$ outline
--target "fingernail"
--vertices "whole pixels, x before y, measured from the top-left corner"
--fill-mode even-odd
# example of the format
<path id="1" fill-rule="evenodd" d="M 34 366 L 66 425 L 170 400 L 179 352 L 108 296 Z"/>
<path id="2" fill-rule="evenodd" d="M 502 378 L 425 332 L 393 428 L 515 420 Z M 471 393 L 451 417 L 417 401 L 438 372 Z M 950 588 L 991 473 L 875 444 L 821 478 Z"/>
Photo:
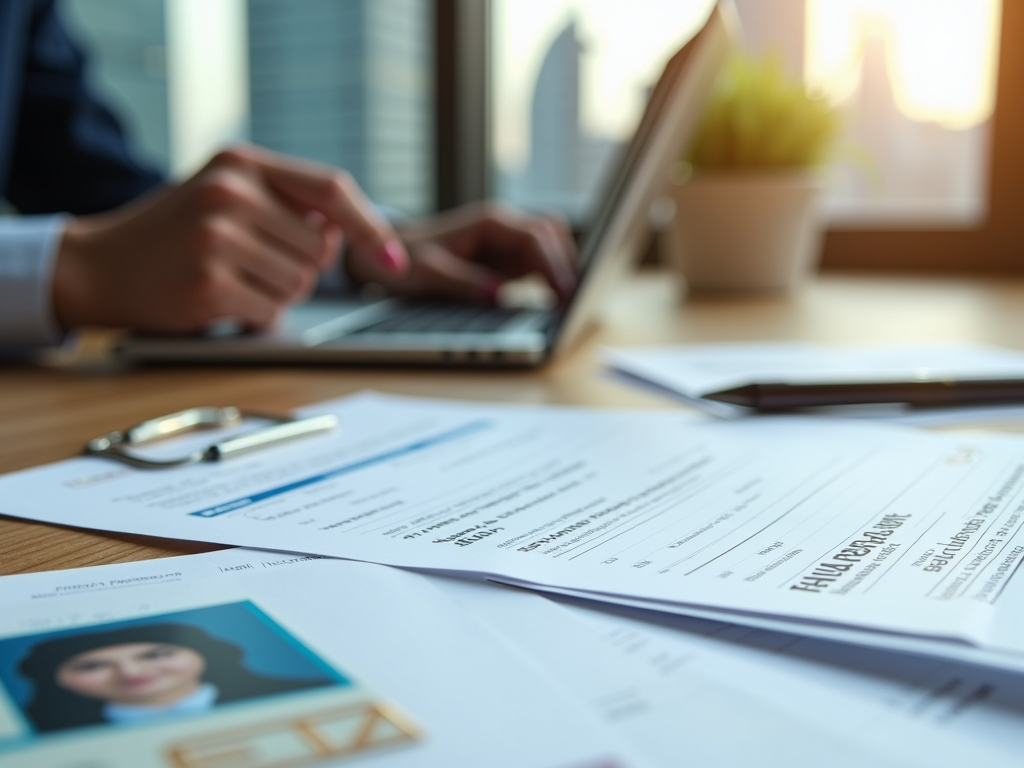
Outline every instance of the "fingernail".
<path id="1" fill-rule="evenodd" d="M 378 263 L 388 271 L 394 273 L 401 273 L 407 270 L 409 260 L 408 255 L 400 242 L 396 240 L 389 240 L 383 247 L 378 255 Z"/>
<path id="2" fill-rule="evenodd" d="M 504 282 L 501 278 L 493 277 L 488 279 L 479 287 L 479 297 L 482 302 L 492 304 L 497 303 L 498 294 Z"/>
<path id="3" fill-rule="evenodd" d="M 326 217 L 321 213 L 317 211 L 310 211 L 306 213 L 304 218 L 305 222 L 310 228 L 319 230 L 324 228 L 327 223 Z"/>

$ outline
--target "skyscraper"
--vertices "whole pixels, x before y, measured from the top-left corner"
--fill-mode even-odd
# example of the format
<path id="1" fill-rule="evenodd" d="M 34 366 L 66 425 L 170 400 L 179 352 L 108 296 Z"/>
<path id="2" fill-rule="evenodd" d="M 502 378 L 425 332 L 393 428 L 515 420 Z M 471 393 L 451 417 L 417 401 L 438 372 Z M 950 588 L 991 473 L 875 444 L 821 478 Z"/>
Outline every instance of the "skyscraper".
<path id="1" fill-rule="evenodd" d="M 577 23 L 573 18 L 550 45 L 539 71 L 533 94 L 530 119 L 530 158 L 520 178 L 505 180 L 511 201 L 528 208 L 549 208 L 559 210 L 573 218 L 583 218 L 594 199 L 609 161 L 619 143 L 589 134 L 581 126 L 580 109 L 580 60 L 584 49 L 577 34 Z"/>
<path id="2" fill-rule="evenodd" d="M 576 33 L 576 23 L 574 19 L 563 29 L 550 46 L 540 68 L 533 95 L 530 122 L 531 131 L 530 160 L 527 172 L 528 186 L 535 193 L 546 196 L 569 193 L 577 190 L 579 178 L 579 159 L 577 149 L 580 131 L 580 58 L 582 47 Z"/>
<path id="3" fill-rule="evenodd" d="M 431 4 L 421 0 L 305 0 L 300 3 L 284 0 L 248 0 L 252 141 L 269 148 L 348 169 L 374 201 L 413 214 L 428 212 L 433 206 L 433 148 Z"/>

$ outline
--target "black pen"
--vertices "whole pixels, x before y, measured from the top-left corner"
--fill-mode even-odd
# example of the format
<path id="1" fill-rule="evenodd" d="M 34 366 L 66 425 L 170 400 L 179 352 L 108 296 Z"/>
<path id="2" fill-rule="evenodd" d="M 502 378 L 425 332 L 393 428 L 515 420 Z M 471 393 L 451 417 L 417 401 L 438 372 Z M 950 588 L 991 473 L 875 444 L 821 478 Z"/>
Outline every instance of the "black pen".
<path id="1" fill-rule="evenodd" d="M 819 383 L 757 383 L 703 395 L 704 399 L 752 408 L 763 411 L 774 411 L 814 407 L 875 404 L 905 404 L 916 407 L 929 407 L 1007 403 L 1024 403 L 1024 379 L 991 378 L 968 380 L 945 379 L 878 382 Z"/>

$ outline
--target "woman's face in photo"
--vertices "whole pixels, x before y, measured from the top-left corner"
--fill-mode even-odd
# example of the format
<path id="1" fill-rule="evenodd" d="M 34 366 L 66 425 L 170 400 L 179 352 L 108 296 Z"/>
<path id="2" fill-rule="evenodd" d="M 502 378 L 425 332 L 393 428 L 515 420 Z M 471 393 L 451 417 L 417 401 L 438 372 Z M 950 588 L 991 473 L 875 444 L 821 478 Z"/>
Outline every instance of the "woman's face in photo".
<path id="1" fill-rule="evenodd" d="M 173 703 L 195 691 L 200 686 L 206 660 L 197 652 L 187 647 L 162 643 L 128 643 L 98 648 L 76 655 L 60 665 L 56 673 L 56 682 L 62 687 L 84 697 L 122 704 L 159 706 Z"/>

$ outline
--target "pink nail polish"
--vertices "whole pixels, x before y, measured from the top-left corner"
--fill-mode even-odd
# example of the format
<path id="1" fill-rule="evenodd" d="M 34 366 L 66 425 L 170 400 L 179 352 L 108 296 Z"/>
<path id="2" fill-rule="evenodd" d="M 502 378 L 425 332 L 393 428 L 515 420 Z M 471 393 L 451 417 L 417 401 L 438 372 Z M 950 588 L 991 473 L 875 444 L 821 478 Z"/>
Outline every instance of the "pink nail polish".
<path id="1" fill-rule="evenodd" d="M 498 294 L 504 283 L 502 279 L 495 277 L 489 279 L 480 286 L 479 295 L 481 301 L 488 304 L 493 304 L 497 303 Z"/>
<path id="2" fill-rule="evenodd" d="M 388 271 L 394 273 L 400 273 L 405 272 L 408 267 L 409 260 L 405 250 L 401 243 L 396 240 L 389 240 L 383 247 L 378 256 L 378 262 Z"/>

